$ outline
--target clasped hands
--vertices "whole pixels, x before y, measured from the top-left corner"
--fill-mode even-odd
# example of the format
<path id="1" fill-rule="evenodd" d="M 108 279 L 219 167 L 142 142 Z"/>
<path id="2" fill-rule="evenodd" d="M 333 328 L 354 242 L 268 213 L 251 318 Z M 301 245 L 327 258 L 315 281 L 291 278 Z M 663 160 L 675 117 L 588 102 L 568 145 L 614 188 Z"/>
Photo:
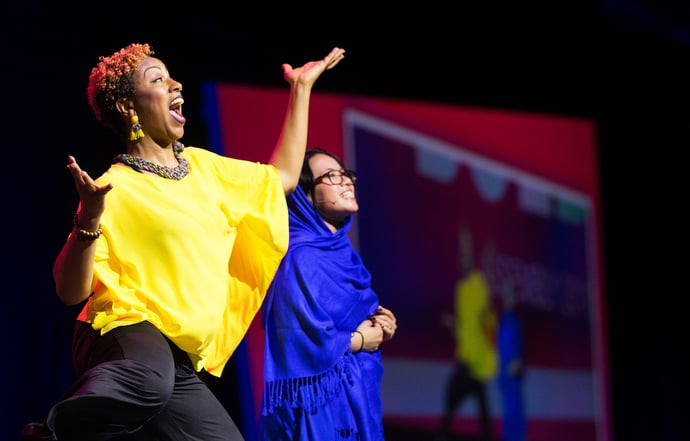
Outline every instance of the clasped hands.
<path id="1" fill-rule="evenodd" d="M 393 337 L 397 329 L 397 321 L 392 311 L 380 305 L 376 312 L 370 315 L 369 318 L 361 322 L 357 328 L 357 331 L 361 332 L 364 338 L 363 351 L 372 352 L 378 350 L 381 343 L 388 341 Z"/>

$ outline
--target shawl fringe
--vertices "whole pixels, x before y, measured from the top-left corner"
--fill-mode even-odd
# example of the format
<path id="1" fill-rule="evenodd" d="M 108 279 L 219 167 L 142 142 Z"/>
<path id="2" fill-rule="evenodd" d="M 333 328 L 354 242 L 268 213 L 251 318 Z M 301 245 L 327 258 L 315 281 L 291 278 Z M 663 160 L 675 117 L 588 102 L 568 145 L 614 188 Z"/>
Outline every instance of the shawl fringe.
<path id="1" fill-rule="evenodd" d="M 263 416 L 274 412 L 275 408 L 284 407 L 299 408 L 311 413 L 337 397 L 344 384 L 353 385 L 350 365 L 352 356 L 346 353 L 345 356 L 340 358 L 334 366 L 326 371 L 317 375 L 291 378 L 264 382 L 264 397 L 262 409 Z M 340 439 L 346 441 L 359 439 L 356 433 L 340 433 Z"/>

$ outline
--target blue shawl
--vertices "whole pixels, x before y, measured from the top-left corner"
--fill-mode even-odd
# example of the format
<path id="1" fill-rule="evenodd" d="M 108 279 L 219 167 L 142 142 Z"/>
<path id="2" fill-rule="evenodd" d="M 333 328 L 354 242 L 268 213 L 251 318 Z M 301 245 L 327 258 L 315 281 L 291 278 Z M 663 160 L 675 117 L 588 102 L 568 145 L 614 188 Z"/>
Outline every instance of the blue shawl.
<path id="1" fill-rule="evenodd" d="M 371 287 L 371 276 L 346 234 L 353 223 L 351 216 L 335 234 L 330 231 L 301 188 L 297 187 L 287 198 L 290 227 L 289 248 L 268 291 L 262 311 L 262 325 L 265 331 L 264 386 L 261 421 L 264 440 L 383 440 L 382 411 L 380 392 L 383 368 L 379 351 L 353 353 L 349 346 L 352 332 L 378 308 L 378 299 Z"/>

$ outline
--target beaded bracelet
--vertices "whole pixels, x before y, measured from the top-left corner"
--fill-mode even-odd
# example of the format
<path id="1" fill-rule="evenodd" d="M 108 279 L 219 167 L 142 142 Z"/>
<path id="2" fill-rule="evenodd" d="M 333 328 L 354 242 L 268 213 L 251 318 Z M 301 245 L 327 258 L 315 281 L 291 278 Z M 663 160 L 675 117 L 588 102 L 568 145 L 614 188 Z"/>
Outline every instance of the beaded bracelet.
<path id="1" fill-rule="evenodd" d="M 92 231 L 86 230 L 81 227 L 78 222 L 78 212 L 76 212 L 73 217 L 73 224 L 76 229 L 76 235 L 78 240 L 83 241 L 92 241 L 100 237 L 102 233 L 102 229 L 100 225 L 96 231 Z"/>
<path id="2" fill-rule="evenodd" d="M 360 352 L 363 350 L 364 346 L 364 336 L 362 332 L 358 330 L 356 330 L 351 333 L 351 337 L 353 337 L 357 332 L 361 337 L 361 345 L 359 349 L 355 352 Z"/>

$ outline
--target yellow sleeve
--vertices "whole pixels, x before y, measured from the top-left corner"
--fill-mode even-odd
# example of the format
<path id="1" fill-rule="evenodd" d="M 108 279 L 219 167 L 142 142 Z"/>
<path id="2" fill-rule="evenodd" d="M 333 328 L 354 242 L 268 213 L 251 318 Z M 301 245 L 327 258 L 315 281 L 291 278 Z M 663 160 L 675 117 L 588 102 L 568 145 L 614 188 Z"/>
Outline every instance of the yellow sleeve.
<path id="1" fill-rule="evenodd" d="M 228 301 L 223 320 L 224 332 L 216 339 L 214 349 L 206 364 L 205 369 L 214 376 L 220 376 L 224 366 L 243 338 L 262 304 L 268 288 L 287 249 L 289 234 L 287 207 L 284 192 L 277 172 L 274 168 L 275 177 L 263 187 L 262 194 L 256 195 L 254 200 L 262 202 L 238 225 L 237 237 L 229 264 L 230 280 L 228 290 Z"/>

